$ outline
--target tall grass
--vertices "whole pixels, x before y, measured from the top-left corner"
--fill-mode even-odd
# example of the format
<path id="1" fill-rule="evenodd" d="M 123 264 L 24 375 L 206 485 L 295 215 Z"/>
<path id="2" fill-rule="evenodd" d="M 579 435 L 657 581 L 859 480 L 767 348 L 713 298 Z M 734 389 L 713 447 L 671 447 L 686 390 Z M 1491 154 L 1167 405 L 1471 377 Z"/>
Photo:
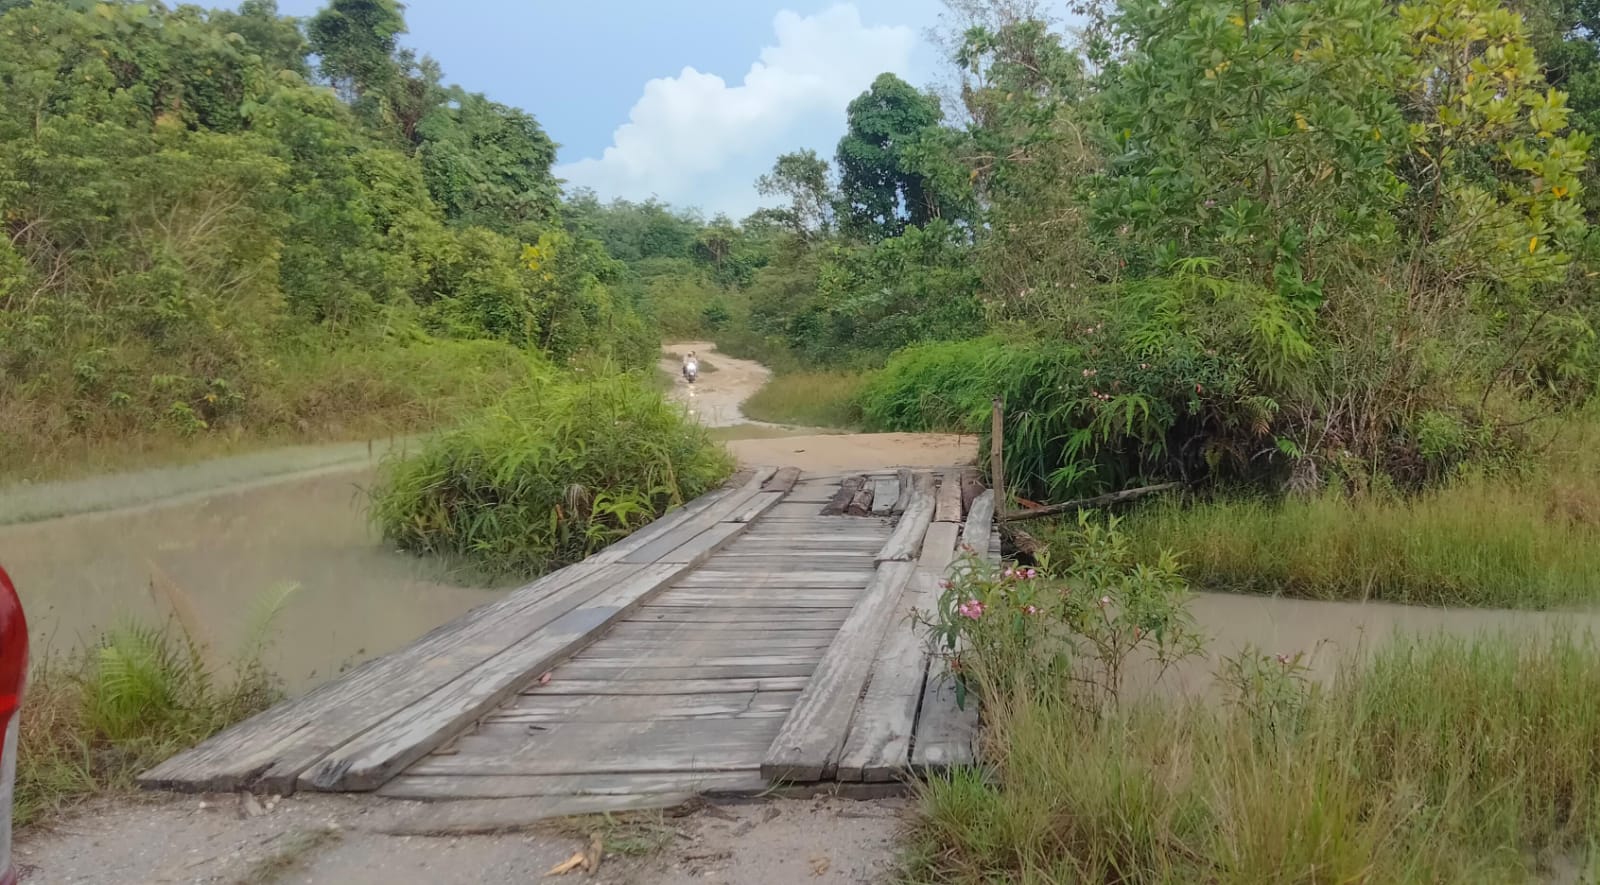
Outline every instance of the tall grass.
<path id="1" fill-rule="evenodd" d="M 922 818 L 908 860 L 909 879 L 920 882 L 1128 883 L 1383 882 L 1533 882 L 1580 861 L 1600 820 L 1600 708 L 1591 702 L 1600 685 L 1600 650 L 1589 637 L 1562 635 L 1537 639 L 1503 635 L 1470 640 L 1440 637 L 1410 638 L 1378 650 L 1367 664 L 1348 663 L 1330 687 L 1300 687 L 1298 707 L 1276 729 L 1261 728 L 1264 694 L 1247 692 L 1228 708 L 1168 699 L 1135 703 L 1098 715 L 1036 693 L 990 699 L 986 707 L 988 776 L 966 770 L 928 784 L 922 795 Z"/>
<path id="2" fill-rule="evenodd" d="M 95 646 L 62 656 L 44 656 L 33 665 L 22 706 L 13 818 L 21 828 L 57 817 L 90 797 L 130 790 L 138 773 L 271 705 L 283 696 L 278 682 L 262 663 L 273 623 L 292 594 L 292 586 L 263 597 L 251 616 L 241 643 L 227 659 L 220 661 L 206 642 L 175 619 L 162 629 L 132 624 L 109 631 Z"/>
<path id="3" fill-rule="evenodd" d="M 867 377 L 864 373 L 844 371 L 821 371 L 817 372 L 799 372 L 775 375 L 740 407 L 745 415 L 755 420 L 772 423 L 836 429 L 855 429 L 863 424 L 858 398 Z"/>
<path id="4" fill-rule="evenodd" d="M 457 557 L 490 574 L 534 574 L 578 560 L 651 521 L 669 509 L 714 487 L 733 470 L 730 456 L 644 380 L 636 376 L 590 371 L 573 376 L 548 375 L 518 390 L 480 416 L 427 442 L 417 455 L 390 460 L 373 495 L 373 515 L 387 538 L 408 551 Z"/>

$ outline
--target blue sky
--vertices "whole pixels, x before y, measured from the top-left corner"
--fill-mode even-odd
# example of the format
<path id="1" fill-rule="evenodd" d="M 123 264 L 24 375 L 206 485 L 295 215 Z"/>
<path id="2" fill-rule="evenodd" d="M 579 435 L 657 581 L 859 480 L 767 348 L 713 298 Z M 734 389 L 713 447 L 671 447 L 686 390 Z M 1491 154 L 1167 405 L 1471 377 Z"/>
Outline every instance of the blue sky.
<path id="1" fill-rule="evenodd" d="M 939 77 L 943 64 L 925 36 L 944 11 L 940 0 L 424 0 L 410 0 L 406 13 L 409 30 L 402 43 L 439 59 L 449 81 L 534 113 L 562 148 L 557 173 L 572 185 L 593 186 L 603 197 L 659 198 L 740 217 L 760 204 L 752 183 L 782 151 L 808 146 L 829 157 L 844 128 L 844 106 L 882 71 L 893 71 L 920 87 Z M 279 0 L 284 14 L 313 15 L 325 0 Z"/>

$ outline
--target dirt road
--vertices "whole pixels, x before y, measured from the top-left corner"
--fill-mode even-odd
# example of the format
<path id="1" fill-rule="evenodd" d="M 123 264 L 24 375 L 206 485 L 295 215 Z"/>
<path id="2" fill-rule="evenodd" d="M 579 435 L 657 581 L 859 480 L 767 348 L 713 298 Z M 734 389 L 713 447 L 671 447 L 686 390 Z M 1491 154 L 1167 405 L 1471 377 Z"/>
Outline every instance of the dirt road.
<path id="1" fill-rule="evenodd" d="M 833 433 L 813 428 L 796 428 L 750 421 L 742 414 L 741 405 L 764 385 L 772 373 L 762 364 L 721 354 L 710 341 L 691 341 L 663 344 L 662 370 L 675 378 L 671 396 L 709 428 L 734 428 L 732 433 L 720 434 L 742 465 L 793 466 L 821 473 L 857 468 L 948 466 L 969 463 L 976 458 L 977 438 L 953 434 L 863 433 Z M 709 362 L 714 371 L 703 372 L 695 385 L 688 385 L 680 376 L 680 356 L 691 351 Z"/>

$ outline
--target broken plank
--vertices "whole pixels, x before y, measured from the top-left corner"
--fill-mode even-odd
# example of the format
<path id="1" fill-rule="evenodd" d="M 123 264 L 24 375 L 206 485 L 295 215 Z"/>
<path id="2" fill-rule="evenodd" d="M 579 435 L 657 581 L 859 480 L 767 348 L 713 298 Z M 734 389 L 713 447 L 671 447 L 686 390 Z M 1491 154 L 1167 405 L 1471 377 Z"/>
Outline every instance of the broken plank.
<path id="1" fill-rule="evenodd" d="M 915 567 L 915 563 L 892 561 L 881 564 L 876 577 L 820 661 L 807 686 L 762 760 L 762 775 L 770 780 L 813 782 L 821 780 L 833 770 L 874 659 L 877 644 Z"/>
<path id="2" fill-rule="evenodd" d="M 611 623 L 619 619 L 696 564 L 692 562 L 648 566 L 608 588 L 450 682 L 407 705 L 391 709 L 391 716 L 333 751 L 299 777 L 299 785 L 322 790 L 358 791 L 375 789 L 407 765 L 431 751 L 475 719 L 497 706 L 499 702 L 593 640 Z"/>
<path id="3" fill-rule="evenodd" d="M 865 476 L 847 477 L 820 512 L 825 516 L 838 516 L 843 514 L 857 493 L 865 482 Z"/>
<path id="4" fill-rule="evenodd" d="M 862 517 L 868 516 L 872 511 L 874 497 L 876 489 L 876 482 L 867 479 L 863 484 L 860 490 L 856 492 L 847 506 L 845 511 L 849 516 Z"/>
<path id="5" fill-rule="evenodd" d="M 918 473 L 911 494 L 911 500 L 890 538 L 884 543 L 875 557 L 878 562 L 911 560 L 917 555 L 923 536 L 932 520 L 934 507 L 932 475 L 927 473 Z"/>

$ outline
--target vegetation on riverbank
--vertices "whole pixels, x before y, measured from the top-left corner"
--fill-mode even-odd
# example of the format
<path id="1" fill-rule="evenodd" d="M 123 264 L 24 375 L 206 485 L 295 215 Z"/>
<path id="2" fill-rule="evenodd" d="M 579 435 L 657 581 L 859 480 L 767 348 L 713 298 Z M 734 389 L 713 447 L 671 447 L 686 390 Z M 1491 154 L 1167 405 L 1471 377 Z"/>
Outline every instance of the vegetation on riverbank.
<path id="1" fill-rule="evenodd" d="M 862 373 L 846 371 L 802 372 L 776 374 L 741 406 L 743 413 L 753 420 L 786 425 L 844 430 L 858 429 L 863 423 L 857 396 L 866 378 Z"/>
<path id="2" fill-rule="evenodd" d="M 294 589 L 287 587 L 262 597 L 250 618 L 240 645 L 227 655 L 176 619 L 162 628 L 130 625 L 113 629 L 88 648 L 37 658 L 31 667 L 21 714 L 13 812 L 15 825 L 23 828 L 53 820 L 89 798 L 132 791 L 137 775 L 223 729 L 269 707 L 283 696 L 278 682 L 262 663 L 273 623 Z"/>
<path id="3" fill-rule="evenodd" d="M 373 493 L 374 515 L 386 538 L 408 551 L 455 557 L 490 575 L 535 575 L 581 559 L 719 484 L 734 468 L 727 452 L 640 376 L 590 368 L 569 379 L 553 374 L 520 388 L 479 417 L 426 441 L 419 452 L 390 461 Z"/>
<path id="4" fill-rule="evenodd" d="M 1300 879 L 1397 882 L 1528 881 L 1599 862 L 1592 835 L 1600 824 L 1600 765 L 1591 749 L 1600 738 L 1600 717 L 1586 699 L 1600 687 L 1600 649 L 1591 636 L 1407 637 L 1345 661 L 1330 684 L 1313 683 L 1298 656 L 1271 656 L 1249 651 L 1223 663 L 1216 677 L 1228 703 L 1125 690 L 1121 676 L 1147 656 L 1181 659 L 1193 649 L 1181 589 L 1166 566 L 1139 565 L 1115 534 L 1091 528 L 1062 578 L 984 575 L 960 577 L 948 595 L 955 605 L 939 627 L 966 644 L 959 669 L 985 707 L 984 772 L 966 770 L 928 783 L 921 793 L 921 818 L 907 856 L 907 879 L 919 882 L 1256 882 Z"/>

